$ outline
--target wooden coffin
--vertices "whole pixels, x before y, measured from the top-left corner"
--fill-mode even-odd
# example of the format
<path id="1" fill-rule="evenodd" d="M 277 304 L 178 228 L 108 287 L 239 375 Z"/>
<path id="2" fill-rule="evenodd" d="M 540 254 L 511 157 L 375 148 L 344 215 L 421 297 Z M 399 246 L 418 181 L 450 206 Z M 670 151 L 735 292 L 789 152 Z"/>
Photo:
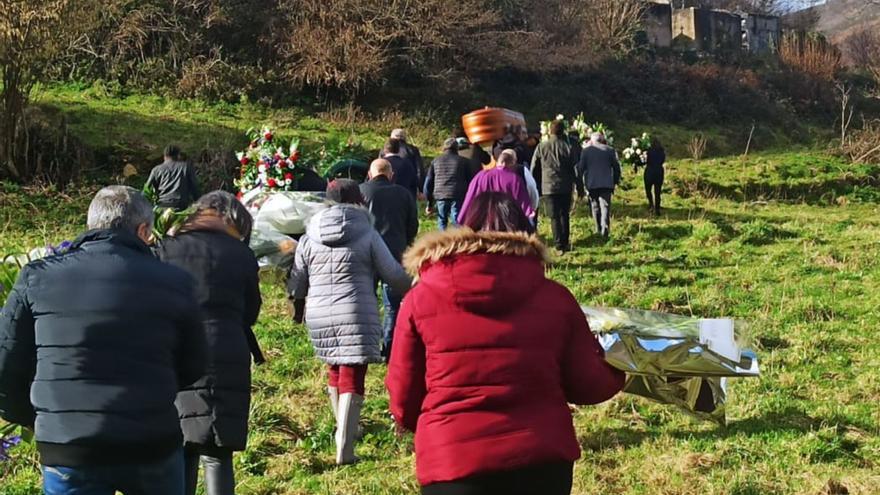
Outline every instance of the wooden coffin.
<path id="1" fill-rule="evenodd" d="M 517 125 L 525 127 L 526 123 L 523 115 L 518 112 L 502 108 L 496 108 L 486 107 L 486 108 L 474 111 L 462 116 L 462 122 L 463 128 L 470 142 L 483 146 L 490 145 L 504 136 L 505 129 L 508 124 L 516 126 Z"/>

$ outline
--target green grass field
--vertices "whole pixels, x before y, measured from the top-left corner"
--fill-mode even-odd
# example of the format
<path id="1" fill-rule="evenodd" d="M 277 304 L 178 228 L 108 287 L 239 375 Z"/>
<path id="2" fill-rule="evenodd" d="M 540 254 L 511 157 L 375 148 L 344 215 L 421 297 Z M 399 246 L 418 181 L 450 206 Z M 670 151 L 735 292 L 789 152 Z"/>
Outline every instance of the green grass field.
<path id="1" fill-rule="evenodd" d="M 669 166 L 663 215 L 653 219 L 646 210 L 640 178 L 626 170 L 624 187 L 615 198 L 612 240 L 606 244 L 595 238 L 584 205 L 580 205 L 572 223 L 574 251 L 555 262 L 548 275 L 565 284 L 585 304 L 643 308 L 697 316 L 731 316 L 746 320 L 762 365 L 762 378 L 734 381 L 730 390 L 727 428 L 696 422 L 670 408 L 624 395 L 600 406 L 579 409 L 574 417 L 584 453 L 575 470 L 575 494 L 830 494 L 835 493 L 880 494 L 880 309 L 880 211 L 877 167 L 851 166 L 817 151 L 720 158 L 702 161 L 674 160 Z M 240 494 L 382 494 L 417 493 L 410 439 L 396 438 L 388 414 L 381 365 L 370 369 L 364 418 L 365 436 L 357 449 L 364 462 L 340 469 L 333 465 L 333 422 L 324 391 L 324 376 L 303 328 L 289 322 L 284 295 L 277 278 L 267 274 L 263 283 L 265 306 L 256 329 L 270 362 L 255 369 L 249 450 L 235 457 Z M 89 197 L 99 185 L 84 185 L 64 191 L 0 184 L 0 254 L 70 239 L 82 230 Z M 15 460 L 0 465 L 0 495 L 40 494 L 37 459 L 31 446 L 14 450 Z M 148 120 L 147 132 L 162 127 L 152 117 L 155 108 L 148 108 L 130 124 Z M 143 136 L 144 147 L 158 147 L 169 135 Z M 199 127 L 193 115 L 171 118 L 171 124 Z M 105 103 L 107 123 L 128 117 L 117 114 L 112 101 Z M 230 140 L 241 129 L 229 116 Z M 83 138 L 90 142 L 89 127 L 81 122 Z M 380 135 L 357 128 L 370 141 Z M 423 232 L 434 226 L 425 218 Z M 76 112 L 75 102 L 64 111 Z"/>

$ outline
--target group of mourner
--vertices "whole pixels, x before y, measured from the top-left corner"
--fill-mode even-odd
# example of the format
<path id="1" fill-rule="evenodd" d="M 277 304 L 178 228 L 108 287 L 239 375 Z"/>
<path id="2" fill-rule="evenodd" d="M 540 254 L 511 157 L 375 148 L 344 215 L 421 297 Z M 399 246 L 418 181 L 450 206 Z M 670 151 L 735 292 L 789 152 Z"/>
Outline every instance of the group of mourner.
<path id="1" fill-rule="evenodd" d="M 327 393 L 335 420 L 336 464 L 354 464 L 368 365 L 386 363 L 390 412 L 400 429 L 414 432 L 418 481 L 424 494 L 566 494 L 571 492 L 573 464 L 580 454 L 569 404 L 597 404 L 621 391 L 625 375 L 607 365 L 577 301 L 565 287 L 545 277 L 548 249 L 535 235 L 540 200 L 544 202 L 558 251 L 569 251 L 569 215 L 574 190 L 589 196 L 600 235 L 609 235 L 611 196 L 622 175 L 616 154 L 597 133 L 584 149 L 555 121 L 550 138 L 540 143 L 515 127 L 494 146 L 495 168 L 483 170 L 493 157 L 461 136 L 445 141 L 442 152 L 424 172 L 420 151 L 396 129 L 362 185 L 344 178 L 327 184 L 326 207 L 313 216 L 298 243 L 287 283 L 295 320 L 306 324 L 318 358 L 327 366 Z M 181 160 L 178 148 L 168 147 L 165 160 L 148 178 L 160 205 L 181 209 L 194 204 L 194 212 L 172 237 L 152 239 L 153 206 L 138 190 L 111 185 L 97 192 L 87 212 L 88 228 L 67 251 L 25 265 L 0 314 L 0 415 L 5 421 L 34 429 L 46 494 L 194 495 L 201 464 L 207 495 L 234 494 L 233 452 L 246 449 L 251 391 L 251 364 L 265 361 L 253 331 L 261 306 L 257 259 L 248 247 L 253 221 L 247 209 L 231 194 L 216 190 L 200 197 L 192 166 Z M 417 238 L 419 194 L 424 194 L 441 230 Z M 662 177 L 662 148 L 653 148 L 652 184 Z"/>

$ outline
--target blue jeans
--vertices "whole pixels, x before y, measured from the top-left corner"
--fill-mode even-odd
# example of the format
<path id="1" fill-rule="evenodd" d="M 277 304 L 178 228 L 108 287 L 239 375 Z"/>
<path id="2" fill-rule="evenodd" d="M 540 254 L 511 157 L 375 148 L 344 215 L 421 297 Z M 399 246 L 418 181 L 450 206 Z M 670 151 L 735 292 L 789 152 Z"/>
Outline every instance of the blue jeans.
<path id="1" fill-rule="evenodd" d="M 387 284 L 382 281 L 381 286 L 384 310 L 383 331 L 383 355 L 387 361 L 390 358 L 394 332 L 398 312 L 403 297 L 398 294 Z"/>
<path id="2" fill-rule="evenodd" d="M 45 495 L 114 495 L 118 490 L 125 495 L 184 495 L 184 463 L 183 450 L 180 449 L 165 459 L 152 463 L 86 466 L 74 467 L 42 466 L 43 478 L 43 487 Z"/>
<path id="3" fill-rule="evenodd" d="M 446 230 L 448 224 L 457 225 L 457 219 L 461 205 L 460 201 L 454 200 L 436 200 L 436 208 L 438 224 L 440 230 Z"/>

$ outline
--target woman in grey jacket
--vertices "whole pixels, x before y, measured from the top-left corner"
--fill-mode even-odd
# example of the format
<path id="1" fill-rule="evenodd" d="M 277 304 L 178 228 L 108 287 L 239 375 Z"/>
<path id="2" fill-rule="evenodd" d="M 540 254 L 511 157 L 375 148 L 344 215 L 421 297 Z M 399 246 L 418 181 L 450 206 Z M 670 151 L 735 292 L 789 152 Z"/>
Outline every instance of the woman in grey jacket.
<path id="1" fill-rule="evenodd" d="M 363 206 L 364 202 L 357 183 L 346 179 L 340 179 L 328 184 L 327 195 L 330 206 L 313 217 L 298 245 L 288 287 L 296 299 L 306 298 L 305 321 L 318 358 L 329 366 L 328 392 L 337 423 L 336 440 L 336 464 L 349 464 L 355 462 L 354 445 L 361 407 L 364 399 L 364 385 L 368 363 L 382 363 L 381 347 L 383 336 L 376 295 L 376 279 L 380 278 L 402 295 L 411 287 L 411 279 L 392 255 L 373 225 L 371 215 Z"/>

